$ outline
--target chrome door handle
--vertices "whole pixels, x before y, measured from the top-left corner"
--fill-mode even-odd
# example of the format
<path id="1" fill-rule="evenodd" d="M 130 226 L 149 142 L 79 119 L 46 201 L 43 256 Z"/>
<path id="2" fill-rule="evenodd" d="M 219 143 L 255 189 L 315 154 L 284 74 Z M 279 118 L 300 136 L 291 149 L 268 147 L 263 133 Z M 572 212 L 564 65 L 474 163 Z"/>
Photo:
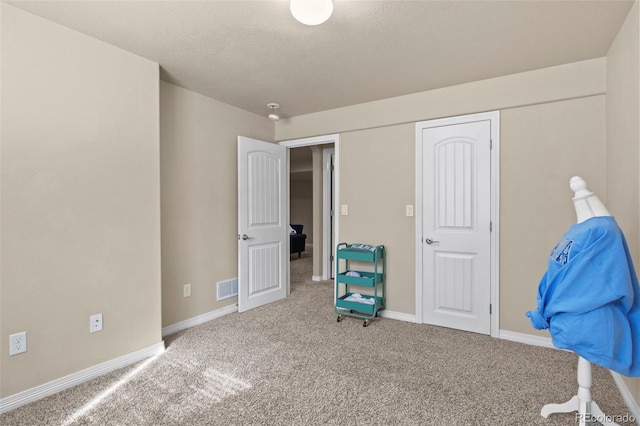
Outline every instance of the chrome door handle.
<path id="1" fill-rule="evenodd" d="M 439 241 L 435 240 L 434 240 L 430 237 L 429 237 L 425 239 L 425 242 L 430 245 L 435 243 L 439 243 Z"/>
<path id="2" fill-rule="evenodd" d="M 253 239 L 251 238 L 253 237 L 250 237 L 245 234 L 243 234 L 241 238 L 243 240 Z"/>

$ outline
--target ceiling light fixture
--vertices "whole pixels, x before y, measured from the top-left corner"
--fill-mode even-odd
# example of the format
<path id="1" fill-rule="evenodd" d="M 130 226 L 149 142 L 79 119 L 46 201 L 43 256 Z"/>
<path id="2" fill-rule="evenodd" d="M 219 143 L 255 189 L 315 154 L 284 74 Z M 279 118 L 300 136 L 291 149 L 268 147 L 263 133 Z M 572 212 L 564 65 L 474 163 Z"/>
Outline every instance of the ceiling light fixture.
<path id="1" fill-rule="evenodd" d="M 267 104 L 267 107 L 271 109 L 272 111 L 268 116 L 269 119 L 274 121 L 278 121 L 280 118 L 278 114 L 276 114 L 276 110 L 280 107 L 280 105 L 276 103 L 271 103 Z"/>
<path id="2" fill-rule="evenodd" d="M 328 20 L 332 14 L 333 10 L 333 4 L 332 0 L 290 0 L 290 10 L 295 19 L 304 24 L 312 26 L 321 24 Z"/>

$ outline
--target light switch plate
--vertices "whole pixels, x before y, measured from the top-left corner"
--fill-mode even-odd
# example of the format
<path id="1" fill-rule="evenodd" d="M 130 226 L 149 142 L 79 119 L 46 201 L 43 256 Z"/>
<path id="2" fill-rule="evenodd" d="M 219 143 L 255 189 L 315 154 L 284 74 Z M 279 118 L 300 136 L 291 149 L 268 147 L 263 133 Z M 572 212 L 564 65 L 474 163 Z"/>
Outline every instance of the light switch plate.
<path id="1" fill-rule="evenodd" d="M 406 216 L 409 217 L 414 216 L 414 206 L 412 205 L 406 205 Z"/>

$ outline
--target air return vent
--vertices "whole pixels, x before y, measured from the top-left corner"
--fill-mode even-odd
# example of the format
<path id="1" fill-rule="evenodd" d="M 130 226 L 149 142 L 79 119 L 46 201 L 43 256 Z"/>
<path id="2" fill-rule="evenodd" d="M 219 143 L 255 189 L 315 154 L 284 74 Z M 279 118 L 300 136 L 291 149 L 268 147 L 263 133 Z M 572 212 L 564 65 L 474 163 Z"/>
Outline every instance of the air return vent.
<path id="1" fill-rule="evenodd" d="M 236 278 L 225 280 L 226 281 L 217 282 L 217 299 L 218 301 L 233 297 L 238 295 L 238 279 Z"/>

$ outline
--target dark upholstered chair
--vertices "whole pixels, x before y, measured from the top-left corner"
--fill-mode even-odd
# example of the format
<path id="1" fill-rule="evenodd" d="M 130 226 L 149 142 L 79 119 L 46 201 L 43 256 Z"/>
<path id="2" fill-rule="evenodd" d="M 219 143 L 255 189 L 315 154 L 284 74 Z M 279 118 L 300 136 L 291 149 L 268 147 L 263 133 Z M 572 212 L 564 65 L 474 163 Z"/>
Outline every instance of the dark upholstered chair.
<path id="1" fill-rule="evenodd" d="M 291 227 L 297 232 L 294 234 L 290 234 L 290 254 L 297 253 L 299 258 L 304 250 L 305 252 L 306 234 L 302 234 L 303 225 L 297 224 L 291 224 Z"/>

